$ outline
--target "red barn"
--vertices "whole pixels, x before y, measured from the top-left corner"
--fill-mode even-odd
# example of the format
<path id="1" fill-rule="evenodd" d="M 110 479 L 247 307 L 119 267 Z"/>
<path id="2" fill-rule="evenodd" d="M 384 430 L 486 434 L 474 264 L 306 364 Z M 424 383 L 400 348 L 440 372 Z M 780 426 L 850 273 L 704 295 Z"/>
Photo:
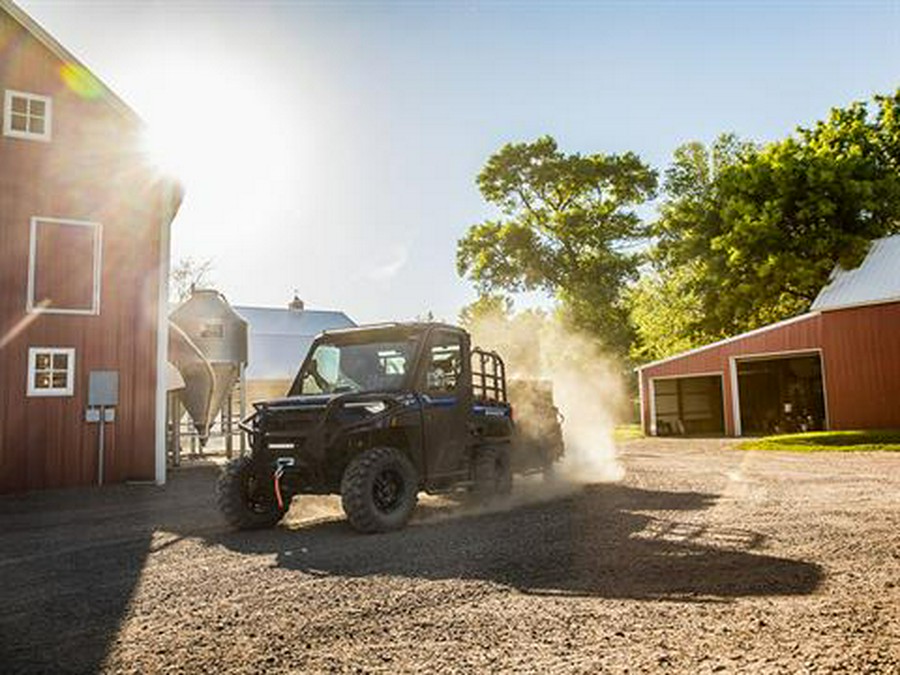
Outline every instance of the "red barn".
<path id="1" fill-rule="evenodd" d="M 142 124 L 134 113 L 51 36 L 9 0 L 0 0 L 0 335 L 0 492 L 96 483 L 98 476 L 98 424 L 87 421 L 89 382 L 106 382 L 117 396 L 114 421 L 105 425 L 105 480 L 165 480 L 164 424 L 167 285 L 170 224 L 181 201 L 178 185 L 156 173 L 140 152 Z"/>
<path id="2" fill-rule="evenodd" d="M 900 235 L 875 241 L 861 267 L 848 271 L 837 269 L 806 314 L 649 364 L 638 369 L 644 432 L 653 435 L 753 435 L 827 429 L 832 430 L 900 428 L 900 274 L 896 273 L 900 255 Z"/>

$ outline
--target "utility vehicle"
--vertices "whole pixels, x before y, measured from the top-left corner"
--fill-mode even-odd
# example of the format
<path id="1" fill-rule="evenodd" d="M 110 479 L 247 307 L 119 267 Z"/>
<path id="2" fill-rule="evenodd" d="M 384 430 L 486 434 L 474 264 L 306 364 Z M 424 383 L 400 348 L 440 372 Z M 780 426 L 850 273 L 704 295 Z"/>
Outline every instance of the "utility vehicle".
<path id="1" fill-rule="evenodd" d="M 218 505 L 229 523 L 237 529 L 273 527 L 288 510 L 293 496 L 301 494 L 340 494 L 344 511 L 351 525 L 360 532 L 382 532 L 402 528 L 412 515 L 420 490 L 430 494 L 465 490 L 481 500 L 510 492 L 514 473 L 549 472 L 563 453 L 559 416 L 548 388 L 538 382 L 518 387 L 535 393 L 528 407 L 531 415 L 544 418 L 524 427 L 539 431 L 543 438 L 526 437 L 514 418 L 503 359 L 496 353 L 472 347 L 469 333 L 455 326 L 433 322 L 385 324 L 324 332 L 315 339 L 286 397 L 254 403 L 255 411 L 240 424 L 249 436 L 251 452 L 228 463 L 218 482 Z"/>

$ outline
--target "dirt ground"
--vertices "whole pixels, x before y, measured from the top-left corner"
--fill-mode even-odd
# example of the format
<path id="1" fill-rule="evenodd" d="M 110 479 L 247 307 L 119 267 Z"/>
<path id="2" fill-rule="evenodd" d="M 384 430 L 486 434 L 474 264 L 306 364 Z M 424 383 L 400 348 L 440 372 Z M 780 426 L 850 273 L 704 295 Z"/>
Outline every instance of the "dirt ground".
<path id="1" fill-rule="evenodd" d="M 253 673 L 306 672 L 765 672 L 900 673 L 900 454 L 800 454 L 741 453 L 724 442 L 638 440 L 620 449 L 627 476 L 621 483 L 547 489 L 538 483 L 519 484 L 510 508 L 481 514 L 442 500 L 425 500 L 407 531 L 366 537 L 353 533 L 336 512 L 334 499 L 297 499 L 285 525 L 270 531 L 237 534 L 226 531 L 212 503 L 215 467 L 180 469 L 165 488 L 127 486 L 0 498 L 0 672 Z"/>

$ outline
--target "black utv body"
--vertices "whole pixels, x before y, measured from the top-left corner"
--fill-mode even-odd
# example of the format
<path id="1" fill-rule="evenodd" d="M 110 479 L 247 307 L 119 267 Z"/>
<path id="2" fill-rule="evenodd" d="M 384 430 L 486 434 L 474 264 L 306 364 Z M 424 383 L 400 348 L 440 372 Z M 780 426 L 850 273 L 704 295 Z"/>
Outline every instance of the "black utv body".
<path id="1" fill-rule="evenodd" d="M 558 413 L 550 401 L 545 417 L 551 420 L 545 443 L 523 438 L 517 429 L 508 397 L 504 361 L 495 353 L 471 348 L 469 334 L 458 327 L 437 323 L 397 323 L 323 332 L 314 342 L 286 397 L 253 404 L 256 411 L 241 423 L 250 438 L 251 454 L 232 461 L 218 480 L 218 503 L 230 525 L 242 529 L 274 526 L 286 512 L 295 494 L 340 494 L 344 510 L 353 528 L 366 533 L 401 529 L 412 515 L 420 491 L 439 493 L 466 489 L 483 498 L 511 491 L 513 473 L 548 472 L 563 452 Z"/>

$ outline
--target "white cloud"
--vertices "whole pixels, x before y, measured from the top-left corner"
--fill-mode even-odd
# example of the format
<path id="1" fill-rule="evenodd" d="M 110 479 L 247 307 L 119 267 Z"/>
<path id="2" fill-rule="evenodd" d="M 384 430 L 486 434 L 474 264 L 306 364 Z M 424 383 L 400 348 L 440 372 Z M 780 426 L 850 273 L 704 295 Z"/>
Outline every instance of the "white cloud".
<path id="1" fill-rule="evenodd" d="M 392 250 L 387 258 L 386 262 L 378 263 L 372 268 L 368 272 L 367 276 L 371 279 L 381 281 L 388 280 L 396 276 L 406 265 L 409 259 L 409 250 L 407 246 L 395 246 Z"/>

